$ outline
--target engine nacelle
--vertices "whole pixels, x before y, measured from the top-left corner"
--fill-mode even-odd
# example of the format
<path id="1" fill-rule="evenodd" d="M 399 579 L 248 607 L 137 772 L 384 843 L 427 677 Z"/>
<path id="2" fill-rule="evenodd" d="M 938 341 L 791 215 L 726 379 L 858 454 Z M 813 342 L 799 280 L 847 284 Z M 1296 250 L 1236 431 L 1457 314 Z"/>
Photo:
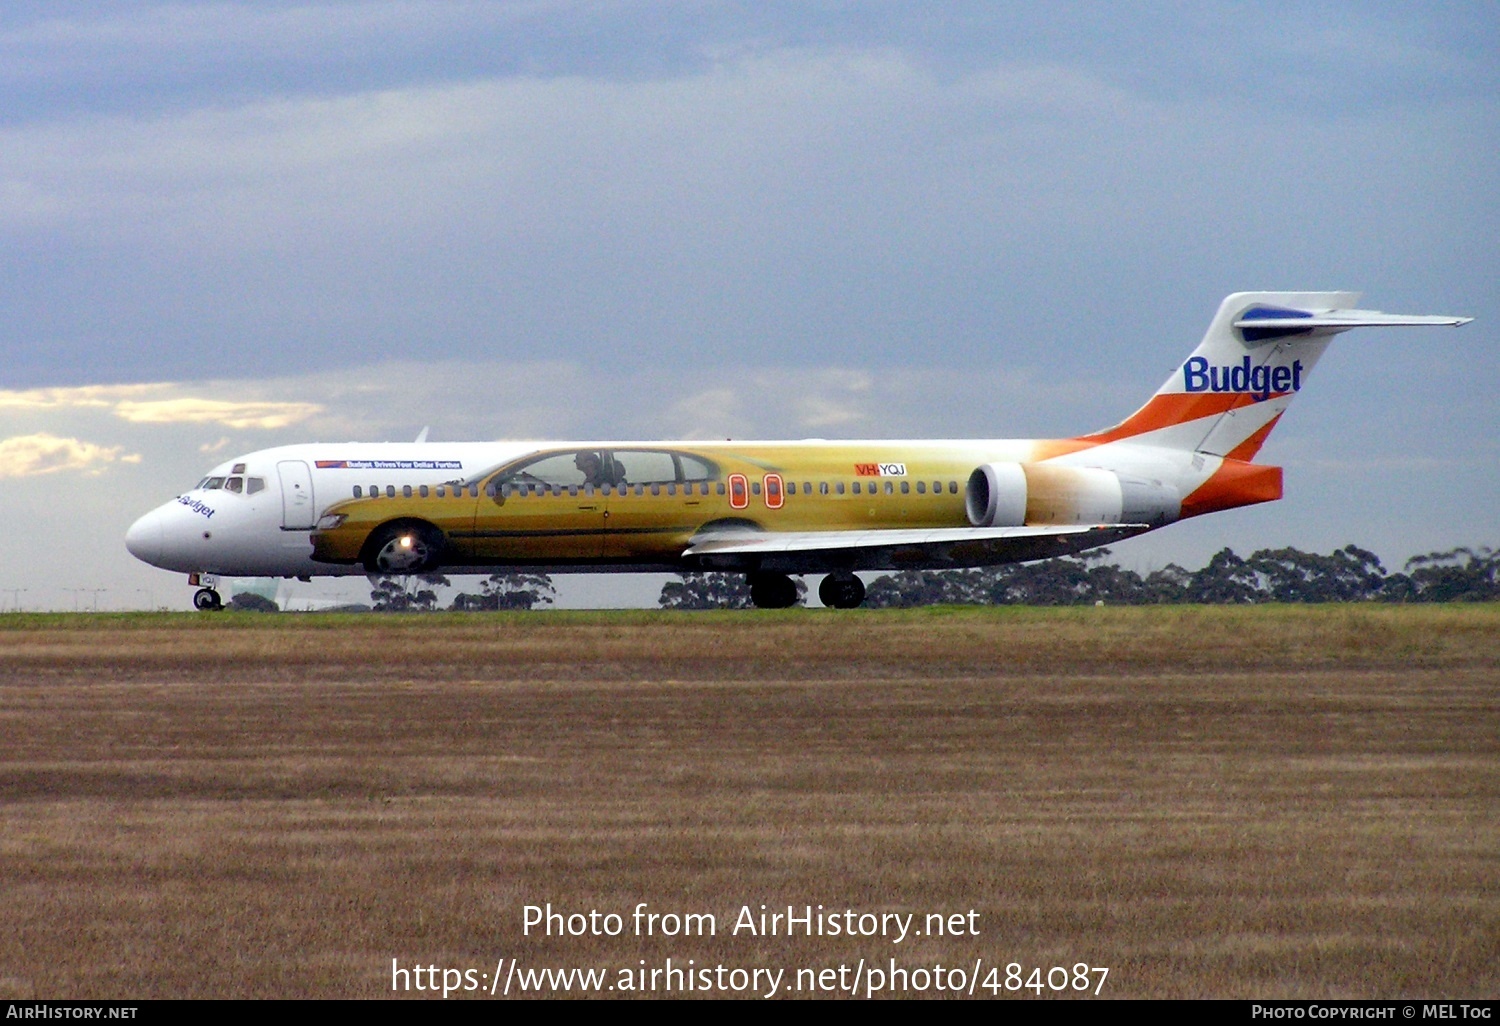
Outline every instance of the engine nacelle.
<path id="1" fill-rule="evenodd" d="M 1182 500 L 1176 489 L 1160 481 L 1125 477 L 1108 470 L 1047 464 L 1006 462 L 981 465 L 970 474 L 965 497 L 968 520 L 975 526 L 1020 526 L 1141 523 L 1157 526 L 1178 520 Z"/>

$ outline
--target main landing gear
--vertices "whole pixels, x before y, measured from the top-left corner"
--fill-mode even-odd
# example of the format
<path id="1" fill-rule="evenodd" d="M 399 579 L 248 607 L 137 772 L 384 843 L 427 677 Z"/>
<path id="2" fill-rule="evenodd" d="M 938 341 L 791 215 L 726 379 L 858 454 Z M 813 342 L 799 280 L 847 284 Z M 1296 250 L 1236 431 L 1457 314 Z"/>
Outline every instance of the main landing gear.
<path id="1" fill-rule="evenodd" d="M 749 575 L 751 599 L 756 607 L 766 609 L 780 609 L 792 607 L 798 600 L 797 587 L 790 577 L 784 574 L 762 572 Z M 854 573 L 836 572 L 825 576 L 819 587 L 818 594 L 824 606 L 840 609 L 855 609 L 862 604 L 866 593 L 864 583 Z"/>
<path id="2" fill-rule="evenodd" d="M 863 582 L 852 573 L 836 573 L 826 575 L 818 588 L 819 599 L 827 607 L 841 609 L 852 609 L 860 606 L 864 600 L 866 591 Z"/>
<path id="3" fill-rule="evenodd" d="M 798 596 L 796 585 L 788 575 L 777 573 L 754 573 L 749 576 L 751 602 L 759 609 L 782 609 L 791 607 L 796 603 Z"/>

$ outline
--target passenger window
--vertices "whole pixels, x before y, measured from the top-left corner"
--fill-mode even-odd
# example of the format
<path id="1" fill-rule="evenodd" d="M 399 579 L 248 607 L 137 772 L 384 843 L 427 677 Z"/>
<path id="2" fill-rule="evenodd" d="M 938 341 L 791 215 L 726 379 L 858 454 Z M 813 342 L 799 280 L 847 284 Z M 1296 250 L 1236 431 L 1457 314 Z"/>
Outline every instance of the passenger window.
<path id="1" fill-rule="evenodd" d="M 836 483 L 835 487 L 837 494 L 841 495 L 845 494 L 845 483 L 841 481 Z"/>
<path id="2" fill-rule="evenodd" d="M 926 485 L 924 481 L 918 481 L 916 485 L 917 494 L 926 494 Z"/>
<path id="3" fill-rule="evenodd" d="M 902 494 L 910 494 L 910 483 L 904 480 L 900 484 L 900 489 Z"/>
<path id="4" fill-rule="evenodd" d="M 409 485 L 404 485 L 402 491 L 403 498 L 411 498 L 413 494 L 413 488 Z"/>
<path id="5" fill-rule="evenodd" d="M 751 482 L 751 488 L 752 494 L 759 496 L 761 494 L 762 488 L 760 481 Z"/>
<path id="6" fill-rule="evenodd" d="M 721 496 L 725 495 L 726 491 L 725 484 L 722 482 L 717 482 L 715 490 L 717 495 Z"/>
<path id="7" fill-rule="evenodd" d="M 825 496 L 829 494 L 829 485 L 826 481 L 820 483 L 819 489 L 821 494 Z"/>
<path id="8" fill-rule="evenodd" d="M 797 494 L 797 486 L 795 482 L 787 482 L 786 487 L 786 495 L 793 495 Z"/>
<path id="9" fill-rule="evenodd" d="M 387 485 L 386 488 L 386 496 L 389 498 L 394 498 L 396 493 L 394 485 Z"/>
<path id="10" fill-rule="evenodd" d="M 419 492 L 420 497 L 425 498 L 429 498 L 429 487 L 426 485 L 420 485 Z"/>
<path id="11" fill-rule="evenodd" d="M 950 494 L 957 494 L 958 490 L 958 486 L 956 481 L 950 481 L 949 484 L 948 490 Z"/>
<path id="12" fill-rule="evenodd" d="M 252 495 L 264 490 L 266 486 L 265 479 L 260 477 L 248 477 L 246 480 L 246 493 Z"/>
<path id="13" fill-rule="evenodd" d="M 894 493 L 894 482 L 890 481 L 885 481 L 884 486 L 885 494 L 890 495 Z"/>
<path id="14" fill-rule="evenodd" d="M 354 498 L 361 498 L 363 494 L 362 486 L 356 485 L 353 488 L 352 493 Z"/>

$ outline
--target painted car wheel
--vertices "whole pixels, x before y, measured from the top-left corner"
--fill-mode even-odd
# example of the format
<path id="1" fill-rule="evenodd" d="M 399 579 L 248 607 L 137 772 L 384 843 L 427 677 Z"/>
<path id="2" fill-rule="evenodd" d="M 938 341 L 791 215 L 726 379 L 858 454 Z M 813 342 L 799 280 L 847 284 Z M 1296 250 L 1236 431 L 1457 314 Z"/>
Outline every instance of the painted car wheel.
<path id="1" fill-rule="evenodd" d="M 369 545 L 365 565 L 367 571 L 379 574 L 414 574 L 426 572 L 436 567 L 442 544 L 431 529 L 416 525 L 407 524 L 384 527 Z"/>

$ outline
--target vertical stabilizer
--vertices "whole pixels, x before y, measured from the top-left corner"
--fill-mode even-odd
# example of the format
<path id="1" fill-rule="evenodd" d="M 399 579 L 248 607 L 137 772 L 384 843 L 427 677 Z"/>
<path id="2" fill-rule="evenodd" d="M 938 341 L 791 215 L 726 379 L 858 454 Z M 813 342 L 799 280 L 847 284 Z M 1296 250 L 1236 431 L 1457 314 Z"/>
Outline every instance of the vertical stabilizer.
<path id="1" fill-rule="evenodd" d="M 1306 380 L 1334 335 L 1355 327 L 1459 325 L 1469 318 L 1393 315 L 1354 308 L 1360 294 L 1348 292 L 1247 292 L 1230 295 L 1222 302 L 1199 346 L 1173 373 L 1147 403 L 1119 425 L 1086 438 L 1099 443 L 1129 438 L 1150 444 L 1239 460 L 1251 460 Z"/>

